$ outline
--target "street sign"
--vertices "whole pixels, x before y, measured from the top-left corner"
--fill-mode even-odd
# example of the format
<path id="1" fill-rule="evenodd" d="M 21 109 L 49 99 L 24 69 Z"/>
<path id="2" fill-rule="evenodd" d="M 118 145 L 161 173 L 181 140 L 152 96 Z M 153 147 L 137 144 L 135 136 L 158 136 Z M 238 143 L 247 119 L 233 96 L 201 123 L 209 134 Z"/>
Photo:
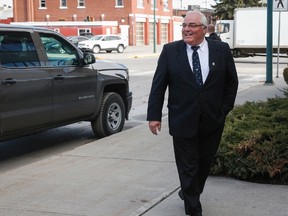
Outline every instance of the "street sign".
<path id="1" fill-rule="evenodd" d="M 288 11 L 288 0 L 273 0 L 273 11 L 280 11 L 278 12 L 284 11 Z"/>
<path id="2" fill-rule="evenodd" d="M 278 12 L 279 12 L 279 16 L 278 29 L 278 47 L 277 51 L 278 49 L 277 64 L 277 75 L 276 77 L 278 78 L 279 65 L 279 61 L 280 45 L 280 36 L 281 28 L 280 30 L 281 16 L 281 12 L 285 12 L 288 11 L 288 0 L 273 0 L 273 11 Z"/>

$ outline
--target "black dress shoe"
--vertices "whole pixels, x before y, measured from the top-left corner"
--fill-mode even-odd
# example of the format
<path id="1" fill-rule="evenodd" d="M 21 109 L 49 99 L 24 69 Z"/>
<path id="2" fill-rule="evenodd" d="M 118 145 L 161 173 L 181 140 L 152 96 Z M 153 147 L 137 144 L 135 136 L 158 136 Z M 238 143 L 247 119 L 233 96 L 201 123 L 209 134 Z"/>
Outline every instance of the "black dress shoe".
<path id="1" fill-rule="evenodd" d="M 178 192 L 178 194 L 181 200 L 183 200 L 183 198 L 184 200 L 183 195 L 181 188 Z"/>
<path id="2" fill-rule="evenodd" d="M 189 215 L 192 216 L 202 216 L 202 213 L 197 213 L 193 215 Z"/>

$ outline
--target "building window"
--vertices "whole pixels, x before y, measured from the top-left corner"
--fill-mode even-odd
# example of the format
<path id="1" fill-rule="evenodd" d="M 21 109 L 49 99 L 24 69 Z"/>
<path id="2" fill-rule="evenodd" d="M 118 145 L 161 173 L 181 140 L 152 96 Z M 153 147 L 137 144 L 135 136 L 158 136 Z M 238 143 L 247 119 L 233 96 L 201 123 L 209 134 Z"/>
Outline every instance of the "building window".
<path id="1" fill-rule="evenodd" d="M 151 9 L 154 9 L 154 1 L 155 1 L 155 8 L 157 8 L 157 0 L 153 0 L 151 0 Z"/>
<path id="2" fill-rule="evenodd" d="M 125 0 L 115 0 L 116 7 L 123 7 L 124 5 L 123 1 Z"/>
<path id="3" fill-rule="evenodd" d="M 40 0 L 40 8 L 46 8 L 46 0 Z"/>
<path id="4" fill-rule="evenodd" d="M 60 7 L 67 7 L 67 1 L 65 0 L 60 0 Z"/>
<path id="5" fill-rule="evenodd" d="M 144 8 L 144 0 L 137 0 L 137 7 L 140 8 Z"/>
<path id="6" fill-rule="evenodd" d="M 83 36 L 88 36 L 86 35 L 92 36 L 93 36 L 93 35 L 90 28 L 79 28 L 78 31 L 78 35 Z"/>
<path id="7" fill-rule="evenodd" d="M 78 0 L 78 7 L 85 7 L 85 0 Z"/>
<path id="8" fill-rule="evenodd" d="M 162 0 L 163 4 L 163 9 L 167 11 L 168 9 L 169 11 L 169 5 L 168 0 Z"/>

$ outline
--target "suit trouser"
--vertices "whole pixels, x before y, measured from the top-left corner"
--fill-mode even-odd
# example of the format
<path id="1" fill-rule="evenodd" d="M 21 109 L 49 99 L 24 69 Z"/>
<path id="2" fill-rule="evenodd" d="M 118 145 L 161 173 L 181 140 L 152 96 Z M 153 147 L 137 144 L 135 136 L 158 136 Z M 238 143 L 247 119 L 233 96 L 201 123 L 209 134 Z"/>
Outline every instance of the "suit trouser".
<path id="1" fill-rule="evenodd" d="M 176 163 L 177 168 L 179 176 L 181 188 L 183 194 L 185 210 L 186 214 L 192 215 L 199 212 L 202 212 L 202 209 L 200 201 L 200 195 L 203 191 L 205 183 L 210 171 L 211 165 L 218 148 L 221 138 L 223 130 L 224 123 L 214 131 L 208 133 L 200 130 L 196 135 L 197 136 L 191 138 L 173 137 L 173 141 Z"/>

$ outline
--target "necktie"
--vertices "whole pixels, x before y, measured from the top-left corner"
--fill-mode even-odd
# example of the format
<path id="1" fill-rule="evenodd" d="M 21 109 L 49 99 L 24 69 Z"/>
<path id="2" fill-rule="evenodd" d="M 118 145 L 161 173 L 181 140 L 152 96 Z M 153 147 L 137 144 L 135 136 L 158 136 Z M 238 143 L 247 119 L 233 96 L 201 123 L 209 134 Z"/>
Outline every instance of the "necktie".
<path id="1" fill-rule="evenodd" d="M 199 46 L 192 46 L 191 48 L 193 49 L 192 60 L 193 65 L 192 65 L 193 67 L 193 71 L 195 75 L 196 81 L 199 87 L 201 87 L 203 84 L 202 78 L 201 67 L 199 57 L 197 50 L 198 50 Z"/>

